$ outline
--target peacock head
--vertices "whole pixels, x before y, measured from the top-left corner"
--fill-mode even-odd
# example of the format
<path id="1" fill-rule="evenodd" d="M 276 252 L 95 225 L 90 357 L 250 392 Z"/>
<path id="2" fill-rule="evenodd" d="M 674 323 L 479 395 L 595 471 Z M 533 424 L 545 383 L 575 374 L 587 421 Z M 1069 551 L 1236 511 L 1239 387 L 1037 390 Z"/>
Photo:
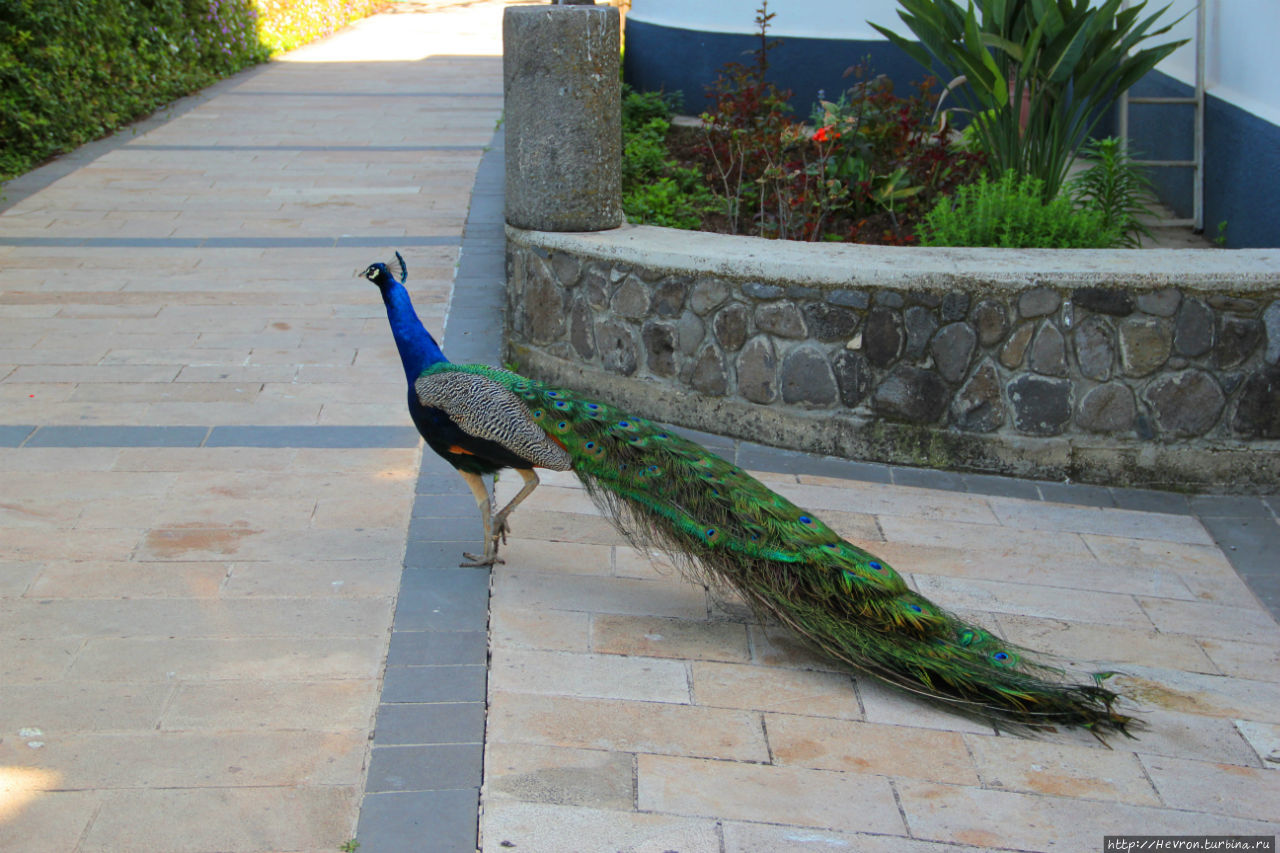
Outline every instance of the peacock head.
<path id="1" fill-rule="evenodd" d="M 404 284 L 407 280 L 407 266 L 399 252 L 396 251 L 391 265 L 398 268 L 399 275 L 398 280 L 391 270 L 388 263 L 377 262 L 370 265 L 356 275 L 367 279 L 377 285 L 381 289 L 395 283 Z"/>

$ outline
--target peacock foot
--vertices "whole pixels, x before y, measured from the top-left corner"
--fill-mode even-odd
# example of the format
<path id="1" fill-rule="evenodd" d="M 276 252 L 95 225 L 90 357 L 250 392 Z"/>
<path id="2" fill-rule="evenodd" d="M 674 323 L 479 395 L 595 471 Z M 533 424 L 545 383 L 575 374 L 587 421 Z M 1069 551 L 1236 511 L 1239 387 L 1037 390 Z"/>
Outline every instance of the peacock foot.
<path id="1" fill-rule="evenodd" d="M 469 552 L 463 552 L 463 556 L 472 562 L 464 562 L 459 564 L 460 567 L 491 567 L 496 564 L 505 564 L 505 560 L 498 556 L 495 549 L 493 554 L 481 557 Z"/>

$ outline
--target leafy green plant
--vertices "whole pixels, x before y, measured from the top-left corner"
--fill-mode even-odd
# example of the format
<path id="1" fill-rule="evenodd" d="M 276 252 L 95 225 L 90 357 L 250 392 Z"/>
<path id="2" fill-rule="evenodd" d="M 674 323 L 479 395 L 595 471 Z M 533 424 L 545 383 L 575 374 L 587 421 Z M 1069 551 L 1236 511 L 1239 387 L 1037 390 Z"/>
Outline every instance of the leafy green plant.
<path id="1" fill-rule="evenodd" d="M 106 134 L 179 98 L 265 59 L 274 51 L 329 32 L 380 5 L 378 0 L 48 0 L 3 0 L 0 4 L 0 181 L 19 175 L 50 158 Z"/>
<path id="2" fill-rule="evenodd" d="M 1092 141 L 1083 147 L 1081 153 L 1093 163 L 1067 183 L 1066 192 L 1076 204 L 1085 209 L 1096 209 L 1102 212 L 1104 224 L 1109 228 L 1114 226 L 1120 231 L 1122 244 L 1134 248 L 1140 247 L 1142 236 L 1151 236 L 1149 229 L 1141 222 L 1139 217 L 1152 214 L 1151 205 L 1156 199 L 1154 187 L 1145 170 L 1135 164 L 1119 139 L 1113 137 Z"/>
<path id="3" fill-rule="evenodd" d="M 994 176 L 1010 170 L 1039 178 L 1046 202 L 1058 195 L 1073 156 L 1111 103 L 1185 41 L 1138 49 L 1140 43 L 1168 32 L 1174 24 L 1153 28 L 1168 6 L 1144 18 L 1145 0 L 1125 9 L 1121 0 L 1107 0 L 1095 6 L 1090 0 L 978 0 L 963 8 L 954 0 L 900 0 L 899 16 L 919 41 L 911 40 L 875 23 L 871 25 L 928 69 L 935 61 L 965 83 L 955 87 L 956 95 L 971 112 L 974 138 L 989 158 L 989 169 Z"/>
<path id="4" fill-rule="evenodd" d="M 820 100 L 810 119 L 818 129 L 812 137 L 826 166 L 825 174 L 843 183 L 847 193 L 845 208 L 850 238 L 858 238 L 863 227 L 880 213 L 887 214 L 889 228 L 880 235 L 882 242 L 911 242 L 911 225 L 943 195 L 980 174 L 984 157 L 952 145 L 945 115 L 938 115 L 932 77 L 927 79 L 908 97 L 896 96 L 892 81 L 882 75 L 868 78 L 864 65 L 851 70 L 859 80 L 835 101 Z"/>
<path id="5" fill-rule="evenodd" d="M 713 205 L 713 197 L 697 169 L 680 166 L 669 152 L 666 141 L 670 127 L 670 101 L 660 93 L 636 93 L 628 89 L 624 91 L 622 115 L 623 140 L 622 179 L 622 203 L 624 212 L 630 222 L 694 230 L 700 225 L 703 214 Z"/>
<path id="6" fill-rule="evenodd" d="M 1047 204 L 1042 201 L 1043 189 L 1040 179 L 1009 171 L 992 183 L 984 174 L 976 183 L 960 187 L 952 199 L 942 198 L 925 218 L 918 231 L 921 246 L 959 246 L 1013 248 L 1107 248 L 1119 245 L 1123 238 L 1119 225 L 1107 223 L 1103 211 L 1096 209 L 1077 209 L 1068 196 L 1057 196 Z"/>
<path id="7" fill-rule="evenodd" d="M 794 170 L 783 170 L 784 150 L 796 138 L 788 115 L 790 92 L 779 89 L 766 78 L 769 65 L 769 53 L 778 43 L 768 38 L 768 28 L 775 15 L 769 12 L 767 0 L 763 0 L 755 18 L 760 42 L 751 64 L 729 63 L 708 90 L 712 105 L 702 116 L 704 136 L 713 174 L 731 233 L 747 233 L 746 223 L 749 219 L 761 225 L 770 212 L 777 208 L 779 179 Z"/>

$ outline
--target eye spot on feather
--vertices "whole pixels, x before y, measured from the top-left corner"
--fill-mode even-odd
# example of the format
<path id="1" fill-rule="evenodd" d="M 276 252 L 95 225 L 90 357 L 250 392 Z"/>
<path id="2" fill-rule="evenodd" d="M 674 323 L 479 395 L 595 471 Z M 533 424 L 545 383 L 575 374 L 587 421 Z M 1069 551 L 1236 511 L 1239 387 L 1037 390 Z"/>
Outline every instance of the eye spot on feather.
<path id="1" fill-rule="evenodd" d="M 546 396 L 553 398 L 557 398 L 561 396 L 559 391 L 552 390 L 546 392 Z"/>
<path id="2" fill-rule="evenodd" d="M 915 613 L 924 613 L 923 608 L 920 604 L 912 603 L 907 605 L 907 608 L 911 611 Z"/>
<path id="3" fill-rule="evenodd" d="M 805 515 L 801 515 L 798 520 L 802 524 L 808 526 L 812 526 L 814 520 L 809 516 Z"/>
<path id="4" fill-rule="evenodd" d="M 532 417 L 536 420 L 542 419 L 544 416 L 544 410 L 538 409 L 532 413 Z"/>
<path id="5" fill-rule="evenodd" d="M 1016 662 L 1013 656 L 1006 652 L 1002 651 L 994 652 L 990 657 L 991 661 L 998 666 L 1007 667 L 1011 666 Z"/>
<path id="6" fill-rule="evenodd" d="M 600 408 L 599 404 L 593 403 L 588 403 L 586 407 L 592 411 L 598 411 Z"/>
<path id="7" fill-rule="evenodd" d="M 566 421 L 562 421 L 557 424 L 557 429 L 562 431 L 568 428 L 568 424 Z"/>

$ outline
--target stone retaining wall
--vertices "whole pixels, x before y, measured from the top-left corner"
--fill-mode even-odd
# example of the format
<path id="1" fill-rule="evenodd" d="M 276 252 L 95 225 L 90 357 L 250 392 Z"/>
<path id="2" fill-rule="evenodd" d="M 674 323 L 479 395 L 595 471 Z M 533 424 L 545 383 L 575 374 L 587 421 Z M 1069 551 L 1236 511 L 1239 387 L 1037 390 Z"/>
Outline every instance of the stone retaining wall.
<path id="1" fill-rule="evenodd" d="M 653 417 L 793 448 L 887 462 L 1118 484 L 1273 491 L 1280 471 L 1280 252 L 1160 251 L 1073 252 L 812 246 L 630 226 L 596 234 L 557 234 L 508 230 L 509 350 L 523 371 L 590 391 Z"/>

